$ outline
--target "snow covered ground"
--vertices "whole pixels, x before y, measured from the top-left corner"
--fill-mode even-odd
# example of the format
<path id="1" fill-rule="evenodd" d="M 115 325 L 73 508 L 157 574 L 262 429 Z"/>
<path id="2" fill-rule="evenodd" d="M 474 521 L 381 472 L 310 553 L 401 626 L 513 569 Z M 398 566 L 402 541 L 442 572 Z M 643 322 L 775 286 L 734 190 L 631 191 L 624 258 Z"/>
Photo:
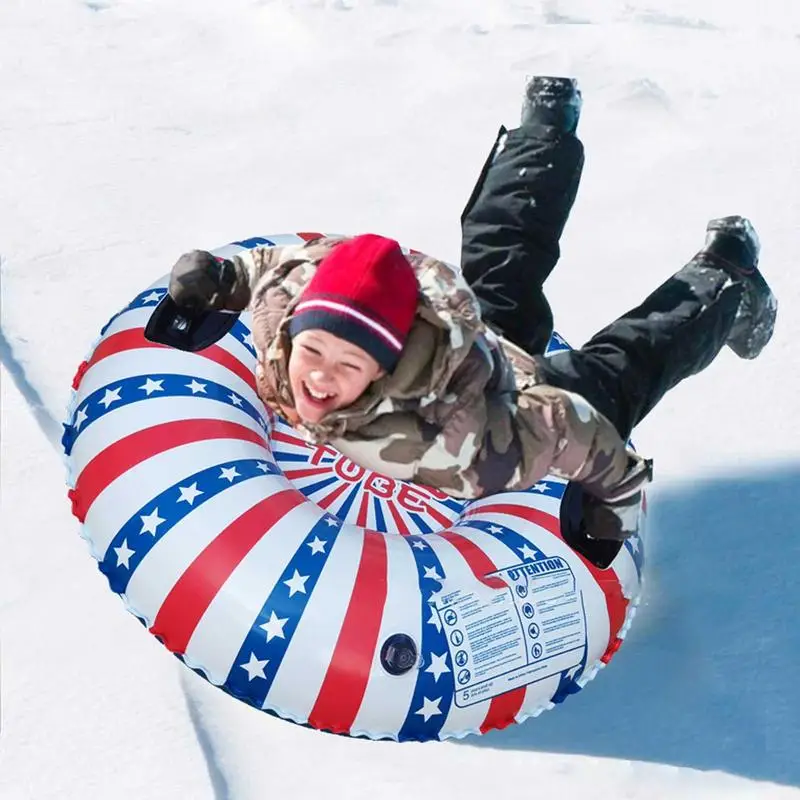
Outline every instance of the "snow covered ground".
<path id="1" fill-rule="evenodd" d="M 4 0 L 0 6 L 0 237 L 2 396 L 2 668 L 1 798 L 251 798 L 264 796 L 394 798 L 416 795 L 468 798 L 506 791 L 634 798 L 800 797 L 800 694 L 795 674 L 800 653 L 795 572 L 800 552 L 800 405 L 798 237 L 800 150 L 796 129 L 800 91 L 800 7 L 786 1 L 666 0 L 596 3 L 589 0 L 36 0 Z M 588 152 L 583 184 L 564 238 L 562 263 L 548 285 L 560 332 L 575 344 L 639 299 L 699 248 L 707 219 L 732 212 L 750 216 L 763 239 L 762 265 L 782 303 L 778 329 L 767 352 L 751 364 L 724 353 L 708 372 L 675 390 L 637 432 L 636 444 L 656 461 L 646 601 L 618 658 L 584 693 L 526 725 L 457 743 L 400 746 L 331 737 L 278 721 L 238 704 L 181 666 L 124 611 L 91 560 L 69 513 L 56 439 L 74 369 L 110 314 L 170 267 L 180 253 L 251 236 L 300 229 L 384 233 L 420 249 L 457 261 L 458 217 L 499 123 L 515 124 L 524 77 L 531 73 L 576 75 L 585 93 L 580 132 Z"/>

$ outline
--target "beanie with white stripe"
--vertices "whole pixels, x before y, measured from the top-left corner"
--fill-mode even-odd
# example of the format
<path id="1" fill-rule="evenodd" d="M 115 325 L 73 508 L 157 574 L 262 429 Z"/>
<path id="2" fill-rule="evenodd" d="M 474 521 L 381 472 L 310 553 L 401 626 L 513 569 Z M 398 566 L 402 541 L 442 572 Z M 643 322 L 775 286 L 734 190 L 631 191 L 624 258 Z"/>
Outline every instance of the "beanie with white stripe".
<path id="1" fill-rule="evenodd" d="M 294 309 L 289 329 L 291 337 L 310 329 L 324 330 L 361 348 L 372 356 L 384 370 L 391 372 L 398 361 L 415 316 L 418 297 L 418 285 L 415 272 L 395 240 L 373 234 L 365 234 L 340 242 L 322 259 Z"/>

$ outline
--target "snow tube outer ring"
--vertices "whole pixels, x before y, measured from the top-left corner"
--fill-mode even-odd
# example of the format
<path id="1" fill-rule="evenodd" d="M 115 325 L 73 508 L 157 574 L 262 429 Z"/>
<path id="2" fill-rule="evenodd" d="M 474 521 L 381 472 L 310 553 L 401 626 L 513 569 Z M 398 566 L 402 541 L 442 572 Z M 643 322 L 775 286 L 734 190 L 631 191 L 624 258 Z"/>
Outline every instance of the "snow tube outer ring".
<path id="1" fill-rule="evenodd" d="M 246 313 L 218 344 L 194 354 L 147 342 L 142 331 L 168 284 L 164 275 L 111 319 L 75 376 L 63 441 L 71 506 L 101 571 L 129 610 L 184 663 L 229 694 L 271 714 L 318 729 L 362 738 L 428 741 L 484 733 L 536 716 L 582 688 L 614 655 L 629 628 L 642 589 L 643 543 L 640 534 L 625 543 L 608 568 L 600 570 L 566 545 L 560 534 L 559 513 L 566 482 L 550 476 L 526 492 L 504 493 L 468 503 L 367 471 L 327 447 L 310 447 L 259 401 L 254 384 L 255 356 Z M 228 255 L 253 246 L 299 242 L 319 235 L 302 233 L 253 238 L 219 248 L 216 255 Z M 567 347 L 555 334 L 549 352 Z"/>

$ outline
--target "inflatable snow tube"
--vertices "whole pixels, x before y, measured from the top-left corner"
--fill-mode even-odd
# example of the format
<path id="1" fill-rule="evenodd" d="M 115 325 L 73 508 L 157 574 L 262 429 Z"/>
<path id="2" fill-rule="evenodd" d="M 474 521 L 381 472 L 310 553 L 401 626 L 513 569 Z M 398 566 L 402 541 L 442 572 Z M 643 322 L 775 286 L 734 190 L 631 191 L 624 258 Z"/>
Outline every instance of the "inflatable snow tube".
<path id="1" fill-rule="evenodd" d="M 230 318 L 227 332 L 216 344 L 192 353 L 148 341 L 143 330 L 166 291 L 166 275 L 141 293 L 108 323 L 76 375 L 63 441 L 73 511 L 109 585 L 148 629 L 188 666 L 231 695 L 269 713 L 322 730 L 368 738 L 427 741 L 484 733 L 539 714 L 582 688 L 613 656 L 628 629 L 642 587 L 643 547 L 639 535 L 607 553 L 607 566 L 566 542 L 562 533 L 566 483 L 550 476 L 526 492 L 506 493 L 462 503 L 434 490 L 393 480 L 366 470 L 328 447 L 310 447 L 260 402 L 254 387 L 255 355 L 245 314 Z M 320 234 L 288 234 L 237 242 L 214 252 L 226 256 L 249 247 L 300 241 Z M 567 346 L 555 335 L 550 349 Z"/>

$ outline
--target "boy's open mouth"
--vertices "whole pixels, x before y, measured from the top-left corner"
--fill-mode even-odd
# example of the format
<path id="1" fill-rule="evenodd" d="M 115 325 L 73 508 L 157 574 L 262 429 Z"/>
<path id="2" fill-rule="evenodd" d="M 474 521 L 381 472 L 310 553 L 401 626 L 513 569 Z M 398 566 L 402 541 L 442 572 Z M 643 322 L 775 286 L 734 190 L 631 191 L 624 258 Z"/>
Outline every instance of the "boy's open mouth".
<path id="1" fill-rule="evenodd" d="M 323 392 L 316 390 L 311 387 L 304 381 L 302 383 L 303 393 L 307 402 L 318 407 L 328 406 L 335 397 L 334 393 Z"/>

